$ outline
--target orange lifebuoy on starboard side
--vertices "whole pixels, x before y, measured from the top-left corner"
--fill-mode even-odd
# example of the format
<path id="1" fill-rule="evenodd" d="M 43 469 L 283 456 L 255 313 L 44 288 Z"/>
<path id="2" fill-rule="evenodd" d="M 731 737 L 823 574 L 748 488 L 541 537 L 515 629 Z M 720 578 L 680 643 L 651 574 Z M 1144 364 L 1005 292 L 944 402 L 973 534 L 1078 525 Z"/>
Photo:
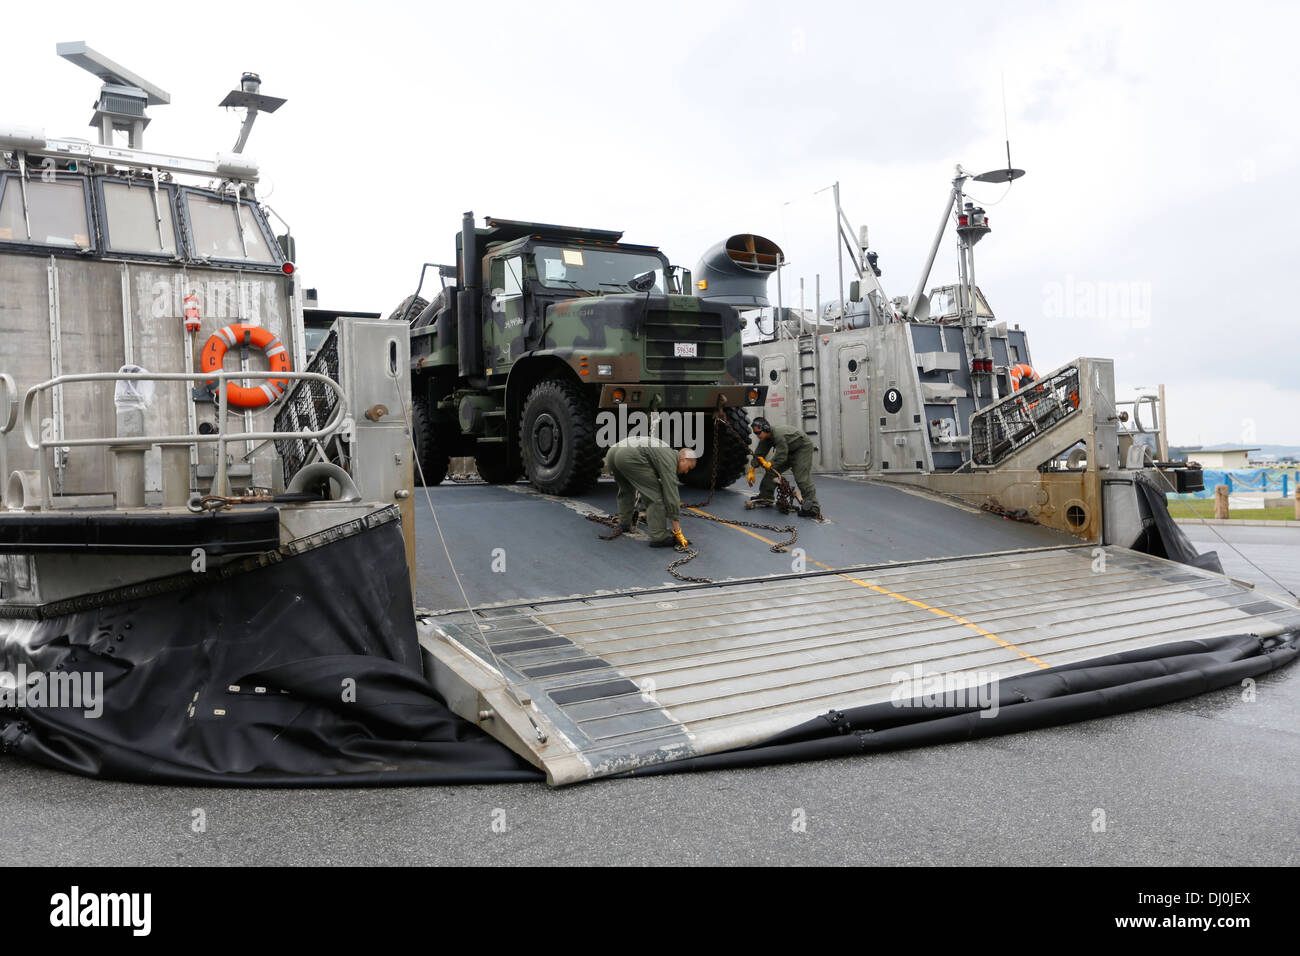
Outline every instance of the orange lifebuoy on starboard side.
<path id="1" fill-rule="evenodd" d="M 221 370 L 227 350 L 236 345 L 251 345 L 263 350 L 271 372 L 291 372 L 287 350 L 277 337 L 265 328 L 236 322 L 213 334 L 203 346 L 200 367 L 202 372 L 208 373 Z M 227 399 L 230 406 L 241 408 L 260 408 L 272 403 L 285 393 L 288 387 L 288 379 L 270 379 L 257 386 L 245 387 L 233 381 L 227 381 Z M 211 386 L 215 380 L 206 383 Z"/>

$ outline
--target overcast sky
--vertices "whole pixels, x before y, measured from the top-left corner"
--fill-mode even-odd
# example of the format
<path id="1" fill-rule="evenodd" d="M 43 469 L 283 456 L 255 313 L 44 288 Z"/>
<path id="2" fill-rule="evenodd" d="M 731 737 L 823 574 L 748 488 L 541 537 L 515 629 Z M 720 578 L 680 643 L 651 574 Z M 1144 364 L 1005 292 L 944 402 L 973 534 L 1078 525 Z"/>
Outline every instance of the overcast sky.
<path id="1" fill-rule="evenodd" d="M 172 105 L 153 109 L 146 147 L 200 157 L 231 148 L 241 115 L 214 107 L 246 69 L 262 73 L 263 92 L 290 100 L 278 113 L 259 119 L 247 150 L 263 167 L 262 197 L 293 226 L 303 278 L 328 306 L 387 312 L 414 289 L 421 261 L 449 261 L 461 212 L 624 230 L 628 241 L 658 245 L 688 268 L 711 243 L 741 230 L 767 235 L 787 252 L 786 303 L 796 304 L 799 277 L 822 276 L 823 300 L 836 298 L 834 212 L 827 186 L 838 179 L 849 220 L 868 226 L 891 297 L 911 294 L 942 210 L 955 162 L 975 171 L 1005 166 L 1003 84 L 1013 163 L 1029 173 L 1012 187 L 975 187 L 995 230 L 977 247 L 977 277 L 999 318 L 1029 329 L 1034 364 L 1045 371 L 1081 354 L 1115 358 L 1119 386 L 1168 384 L 1173 443 L 1300 443 L 1297 298 L 1300 55 L 1300 4 L 998 3 L 737 2 L 412 4 L 368 2 L 119 8 L 103 4 L 13 5 L 6 10 L 0 122 L 43 126 L 49 135 L 85 136 L 99 82 L 54 54 L 57 41 L 81 40 L 171 93 Z M 954 239 L 948 233 L 929 285 L 955 280 Z"/>

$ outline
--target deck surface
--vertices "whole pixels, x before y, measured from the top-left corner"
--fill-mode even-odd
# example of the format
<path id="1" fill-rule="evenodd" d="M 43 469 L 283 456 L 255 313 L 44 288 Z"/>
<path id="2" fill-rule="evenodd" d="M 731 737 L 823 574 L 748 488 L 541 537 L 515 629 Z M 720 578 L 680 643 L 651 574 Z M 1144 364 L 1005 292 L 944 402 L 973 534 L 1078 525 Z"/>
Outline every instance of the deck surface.
<path id="1" fill-rule="evenodd" d="M 475 606 L 678 584 L 664 569 L 676 555 L 669 549 L 650 549 L 644 532 L 605 542 L 596 537 L 607 530 L 583 518 L 588 511 L 611 513 L 615 507 L 615 487 L 606 479 L 589 494 L 573 499 L 548 498 L 522 482 L 510 487 L 446 483 L 428 490 L 470 602 Z M 742 504 L 751 492 L 743 481 L 717 493 L 707 512 L 718 517 L 797 527 L 809 571 L 1078 543 L 1065 534 L 971 510 L 895 487 L 851 479 L 817 476 L 818 495 L 829 521 L 820 523 L 767 509 L 746 512 Z M 742 529 L 688 517 L 683 519 L 684 532 L 701 554 L 682 571 L 720 581 L 794 572 L 792 553 L 771 553 L 769 544 L 787 537 L 776 532 Z M 417 605 L 432 610 L 464 608 L 421 488 L 416 490 Z M 684 502 L 703 500 L 704 493 L 683 492 Z"/>

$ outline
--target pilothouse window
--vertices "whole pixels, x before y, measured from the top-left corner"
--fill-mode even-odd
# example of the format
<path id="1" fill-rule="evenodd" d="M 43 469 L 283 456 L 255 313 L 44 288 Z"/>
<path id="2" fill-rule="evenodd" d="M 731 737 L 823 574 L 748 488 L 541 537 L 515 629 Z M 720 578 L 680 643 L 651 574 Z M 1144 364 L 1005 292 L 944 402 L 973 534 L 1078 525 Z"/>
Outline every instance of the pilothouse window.
<path id="1" fill-rule="evenodd" d="M 0 198 L 0 241 L 28 242 L 85 249 L 91 246 L 84 187 L 81 181 L 42 181 L 34 177 L 26 182 L 26 215 L 24 215 L 23 185 L 16 175 L 4 178 Z"/>
<path id="2" fill-rule="evenodd" d="M 202 258 L 251 261 L 270 264 L 275 261 L 253 214 L 245 204 L 199 195 L 188 195 L 188 208 L 195 255 Z"/>
<path id="3" fill-rule="evenodd" d="M 121 252 L 175 255 L 176 247 L 169 194 L 164 188 L 157 191 L 157 206 L 152 184 L 131 184 L 106 181 L 103 185 L 104 207 L 108 245 L 110 249 Z"/>

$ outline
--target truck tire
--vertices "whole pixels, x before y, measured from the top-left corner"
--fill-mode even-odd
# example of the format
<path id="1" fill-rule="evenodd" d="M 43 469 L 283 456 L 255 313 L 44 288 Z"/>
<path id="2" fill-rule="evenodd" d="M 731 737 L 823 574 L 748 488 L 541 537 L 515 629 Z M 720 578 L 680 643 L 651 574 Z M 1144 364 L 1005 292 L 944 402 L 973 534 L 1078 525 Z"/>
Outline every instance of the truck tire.
<path id="1" fill-rule="evenodd" d="M 750 429 L 748 415 L 743 409 L 731 407 L 726 409 L 727 420 L 718 430 L 720 450 L 714 447 L 714 428 L 711 418 L 707 419 L 704 440 L 704 452 L 695 468 L 682 477 L 683 484 L 696 489 L 709 489 L 712 478 L 714 457 L 718 456 L 716 488 L 720 489 L 735 483 L 745 472 L 749 457 L 750 446 L 749 441 Z"/>
<path id="2" fill-rule="evenodd" d="M 427 307 L 429 303 L 421 297 L 413 295 L 403 300 L 395 310 L 389 315 L 389 321 L 403 321 L 409 326 Z"/>
<path id="3" fill-rule="evenodd" d="M 559 495 L 579 494 L 591 488 L 599 478 L 604 455 L 596 440 L 595 417 L 593 405 L 577 384 L 558 379 L 550 379 L 541 382 L 532 389 L 524 403 L 519 432 L 520 454 L 528 480 L 544 493 Z"/>
<path id="4" fill-rule="evenodd" d="M 412 421 L 412 435 L 417 466 L 415 470 L 415 479 L 417 483 L 429 486 L 436 486 L 444 480 L 448 471 L 451 456 L 442 449 L 436 439 L 436 431 L 426 400 L 417 397 L 413 402 Z"/>
<path id="5" fill-rule="evenodd" d="M 479 477 L 489 484 L 512 484 L 522 476 L 522 469 L 517 466 L 507 465 L 504 449 L 494 448 L 487 451 L 480 451 L 475 456 L 476 469 Z"/>

